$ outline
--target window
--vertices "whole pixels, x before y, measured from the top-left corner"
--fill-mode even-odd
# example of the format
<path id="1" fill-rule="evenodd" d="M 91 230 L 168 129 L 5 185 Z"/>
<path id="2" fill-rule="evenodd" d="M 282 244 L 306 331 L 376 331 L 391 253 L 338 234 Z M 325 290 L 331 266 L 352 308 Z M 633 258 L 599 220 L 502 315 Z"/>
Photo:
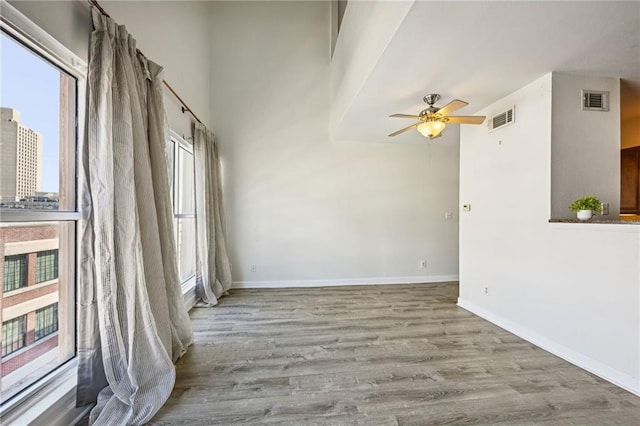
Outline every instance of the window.
<path id="1" fill-rule="evenodd" d="M 55 303 L 46 307 L 36 310 L 35 340 L 37 340 L 52 334 L 58 330 L 58 304 Z"/>
<path id="2" fill-rule="evenodd" d="M 196 210 L 195 212 L 194 161 L 192 146 L 177 135 L 173 135 L 171 139 L 169 158 L 173 166 L 172 175 L 173 180 L 172 191 L 172 196 L 174 211 L 174 223 L 180 279 L 183 284 L 189 281 L 195 274 L 196 256 L 195 252 L 196 244 L 195 237 L 196 233 L 195 226 Z"/>
<path id="3" fill-rule="evenodd" d="M 52 280 L 58 278 L 58 249 L 53 250 L 43 251 L 37 253 L 36 264 L 36 273 L 35 282 L 39 283 Z"/>
<path id="4" fill-rule="evenodd" d="M 27 286 L 27 260 L 26 255 L 22 254 L 18 255 L 5 256 L 4 260 L 3 292 L 8 292 L 23 287 Z"/>
<path id="5" fill-rule="evenodd" d="M 3 358 L 12 353 L 24 347 L 26 343 L 26 315 L 23 315 L 16 318 L 3 322 L 2 327 L 2 356 Z"/>
<path id="6" fill-rule="evenodd" d="M 0 371 L 0 410 L 4 414 L 7 410 L 20 405 L 30 394 L 30 387 L 75 357 L 76 229 L 80 214 L 77 207 L 77 170 L 79 143 L 77 129 L 82 129 L 85 68 L 84 62 L 66 49 L 9 5 L 3 2 L 0 12 L 0 72 L 2 152 L 0 164 L 0 244 L 5 257 L 0 273 L 3 277 L 2 308 L 2 367 Z M 20 348 L 20 356 L 4 357 Z M 19 293 L 10 290 L 20 289 Z"/>

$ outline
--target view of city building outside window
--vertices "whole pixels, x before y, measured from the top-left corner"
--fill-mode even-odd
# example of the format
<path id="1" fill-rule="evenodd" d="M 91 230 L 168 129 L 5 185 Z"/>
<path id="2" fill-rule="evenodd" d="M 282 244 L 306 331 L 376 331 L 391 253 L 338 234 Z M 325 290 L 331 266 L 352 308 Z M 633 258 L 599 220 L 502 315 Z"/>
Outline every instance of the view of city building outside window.
<path id="1" fill-rule="evenodd" d="M 0 293 L 0 321 L 2 325 L 2 354 L 0 372 L 1 403 L 5 402 L 30 385 L 75 356 L 75 232 L 76 222 L 61 214 L 76 211 L 75 191 L 76 113 L 76 79 L 3 32 L 0 37 L 0 101 L 1 111 L 0 168 L 0 279 L 3 284 Z"/>

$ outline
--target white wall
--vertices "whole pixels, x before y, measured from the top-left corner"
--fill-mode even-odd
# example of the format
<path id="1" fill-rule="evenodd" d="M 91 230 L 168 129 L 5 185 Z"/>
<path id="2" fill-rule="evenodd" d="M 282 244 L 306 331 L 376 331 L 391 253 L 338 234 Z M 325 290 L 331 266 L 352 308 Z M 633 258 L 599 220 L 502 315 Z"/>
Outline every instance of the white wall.
<path id="1" fill-rule="evenodd" d="M 376 144 L 365 141 L 332 141 L 329 134 L 330 98 L 330 2 L 214 2 L 212 20 L 212 123 L 219 142 L 224 163 L 224 184 L 235 285 L 306 285 L 344 283 L 423 281 L 455 278 L 457 274 L 457 224 L 458 149 L 455 125 L 449 130 L 452 142 L 411 144 L 395 143 Z M 446 210 L 455 212 L 453 220 L 445 220 Z M 419 261 L 428 260 L 428 268 L 420 269 Z"/>
<path id="2" fill-rule="evenodd" d="M 351 104 L 360 91 L 413 5 L 414 0 L 403 0 L 401 1 L 352 1 L 346 6 L 332 60 L 331 89 L 331 115 L 332 135 L 340 137 L 340 125 Z"/>
<path id="3" fill-rule="evenodd" d="M 88 2 L 79 0 L 71 1 L 41 1 L 19 0 L 8 0 L 9 3 L 78 56 L 86 61 L 88 57 L 89 42 L 88 42 L 92 26 Z"/>
<path id="4" fill-rule="evenodd" d="M 119 24 L 124 25 L 137 41 L 139 49 L 150 59 L 164 67 L 165 78 L 205 125 L 210 126 L 209 82 L 210 78 L 209 69 L 211 60 L 209 43 L 211 6 L 210 2 L 202 1 L 103 1 L 99 2 Z M 165 89 L 165 106 L 170 127 L 179 134 L 191 136 L 193 119 L 190 115 L 181 113 L 181 104 Z"/>
<path id="5" fill-rule="evenodd" d="M 135 1 L 100 1 L 101 5 L 120 25 L 124 25 L 137 41 L 139 49 L 150 59 L 164 67 L 166 79 L 194 111 L 202 121 L 208 124 L 210 115 L 209 96 L 210 91 L 209 80 L 210 51 L 209 44 L 210 35 L 209 24 L 211 7 L 209 2 L 189 1 L 165 1 L 161 2 Z M 88 3 L 82 0 L 66 1 L 35 1 L 15 0 L 10 3 L 50 34 L 82 58 L 88 59 L 89 38 L 92 26 Z M 191 118 L 180 111 L 180 105 L 172 95 L 165 91 L 165 106 L 170 127 L 180 134 L 191 135 Z"/>
<path id="6" fill-rule="evenodd" d="M 460 202 L 472 204 L 471 212 L 460 213 L 460 305 L 465 308 L 578 365 L 639 394 L 640 391 L 640 227 L 632 225 L 548 224 L 551 193 L 551 138 L 552 76 L 548 74 L 478 113 L 489 115 L 515 103 L 517 114 L 515 124 L 490 134 L 484 127 L 466 126 L 461 130 L 460 181 Z"/>
<path id="7" fill-rule="evenodd" d="M 567 207 L 575 200 L 586 195 L 594 195 L 605 203 L 609 203 L 609 217 L 615 218 L 619 217 L 620 191 L 620 102 L 619 79 L 576 75 L 563 73 L 553 73 L 553 86 L 551 144 L 551 218 L 574 218 L 575 214 Z M 581 107 L 581 89 L 604 91 L 609 91 L 609 112 L 583 111 Z"/>

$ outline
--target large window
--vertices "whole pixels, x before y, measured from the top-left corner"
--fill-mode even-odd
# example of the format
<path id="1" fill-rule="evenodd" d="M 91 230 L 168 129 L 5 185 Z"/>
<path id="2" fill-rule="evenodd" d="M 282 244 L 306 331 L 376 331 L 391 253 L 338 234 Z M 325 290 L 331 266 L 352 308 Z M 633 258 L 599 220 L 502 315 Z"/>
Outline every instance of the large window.
<path id="1" fill-rule="evenodd" d="M 58 278 L 58 249 L 50 250 L 39 252 L 37 253 L 36 262 L 36 273 L 35 282 L 39 283 L 52 280 Z"/>
<path id="2" fill-rule="evenodd" d="M 2 314 L 2 365 L 0 376 L 1 411 L 18 405 L 31 386 L 75 357 L 76 229 L 80 215 L 77 208 L 77 153 L 79 149 L 77 129 L 82 129 L 82 118 L 85 68 L 83 62 L 8 5 L 3 2 L 0 39 L 0 72 L 2 152 L 0 160 L 0 247 L 5 258 L 2 270 L 3 291 L 0 295 Z M 19 355 L 7 356 L 19 349 Z"/>
<path id="3" fill-rule="evenodd" d="M 25 254 L 7 256 L 4 258 L 3 285 L 3 291 L 8 292 L 23 287 L 27 286 L 27 259 Z"/>
<path id="4" fill-rule="evenodd" d="M 23 315 L 16 318 L 3 322 L 2 327 L 2 356 L 3 358 L 12 353 L 24 347 L 26 343 L 26 315 Z"/>
<path id="5" fill-rule="evenodd" d="M 194 160 L 192 146 L 183 139 L 174 134 L 171 140 L 169 157 L 173 167 L 172 174 L 173 181 L 172 190 L 172 195 L 174 211 L 174 223 L 180 278 L 183 284 L 188 282 L 195 274 L 196 256 L 195 249 L 196 245 L 195 236 L 195 219 L 196 215 L 195 206 L 194 175 Z"/>
<path id="6" fill-rule="evenodd" d="M 37 340 L 54 333 L 58 330 L 58 302 L 37 310 L 36 311 L 35 339 Z"/>

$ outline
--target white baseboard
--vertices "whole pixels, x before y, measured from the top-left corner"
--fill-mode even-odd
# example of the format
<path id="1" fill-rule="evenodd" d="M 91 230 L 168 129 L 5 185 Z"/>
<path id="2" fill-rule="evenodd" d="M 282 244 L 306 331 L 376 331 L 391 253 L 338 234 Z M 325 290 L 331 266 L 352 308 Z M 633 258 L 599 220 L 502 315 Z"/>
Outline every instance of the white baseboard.
<path id="1" fill-rule="evenodd" d="M 636 395 L 640 396 L 640 379 L 634 377 L 584 355 L 547 338 L 501 316 L 497 315 L 462 298 L 458 298 L 457 305 L 470 312 L 557 356 L 583 369 L 608 381 Z"/>
<path id="2" fill-rule="evenodd" d="M 198 300 L 196 296 L 196 293 L 195 288 L 193 288 L 183 294 L 185 308 L 189 311 L 194 307 Z"/>
<path id="3" fill-rule="evenodd" d="M 372 285 L 410 284 L 458 281 L 458 275 L 436 275 L 432 276 L 416 276 L 394 277 L 360 278 L 334 279 L 312 280 L 254 281 L 234 281 L 232 288 L 293 288 L 316 287 L 339 286 Z"/>

